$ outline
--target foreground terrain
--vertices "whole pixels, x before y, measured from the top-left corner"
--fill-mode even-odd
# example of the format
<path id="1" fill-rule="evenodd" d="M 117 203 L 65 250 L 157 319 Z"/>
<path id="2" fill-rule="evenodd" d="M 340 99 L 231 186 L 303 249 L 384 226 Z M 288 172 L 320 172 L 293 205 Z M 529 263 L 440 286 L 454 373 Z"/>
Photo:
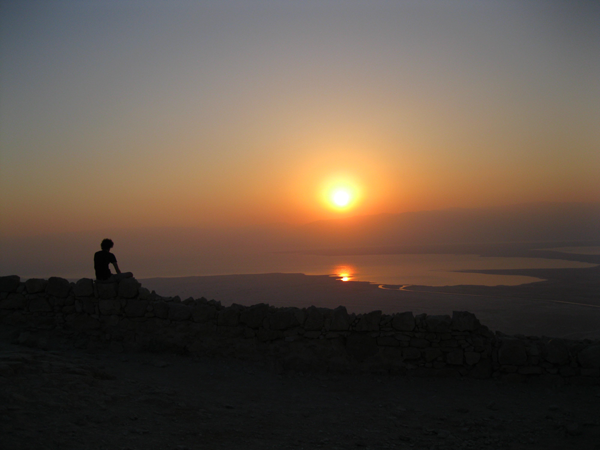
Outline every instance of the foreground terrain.
<path id="1" fill-rule="evenodd" d="M 44 350 L 5 343 L 0 342 L 0 432 L 2 449 L 174 449 L 421 449 L 600 449 L 600 387 L 505 384 L 490 380 L 426 379 L 370 375 L 323 375 L 282 372 L 278 367 L 227 359 L 195 358 L 169 354 L 91 352 L 73 349 L 67 344 Z"/>

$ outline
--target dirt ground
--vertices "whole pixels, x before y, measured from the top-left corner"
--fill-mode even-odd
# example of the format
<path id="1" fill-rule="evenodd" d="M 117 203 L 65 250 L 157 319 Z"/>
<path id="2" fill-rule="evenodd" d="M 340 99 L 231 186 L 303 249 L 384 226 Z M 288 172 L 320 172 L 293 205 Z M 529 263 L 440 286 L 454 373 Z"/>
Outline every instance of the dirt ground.
<path id="1" fill-rule="evenodd" d="M 526 384 L 506 384 L 492 380 L 442 379 L 419 379 L 395 376 L 283 373 L 275 367 L 246 361 L 189 357 L 169 354 L 123 354 L 77 350 L 64 346 L 52 350 L 24 347 L 2 342 L 0 346 L 0 448 L 4 450 L 27 449 L 188 450 L 197 449 L 520 449 L 600 449 L 600 387 L 568 386 L 556 387 Z"/>

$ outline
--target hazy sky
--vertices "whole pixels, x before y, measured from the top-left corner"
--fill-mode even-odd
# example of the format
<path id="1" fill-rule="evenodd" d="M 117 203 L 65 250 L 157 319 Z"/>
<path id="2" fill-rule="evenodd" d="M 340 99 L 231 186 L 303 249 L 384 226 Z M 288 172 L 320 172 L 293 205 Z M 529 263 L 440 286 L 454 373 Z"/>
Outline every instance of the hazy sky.
<path id="1" fill-rule="evenodd" d="M 600 2 L 590 1 L 285 1 L 22 1 L 0 1 L 0 233 L 5 236 L 114 227 L 238 225 L 280 222 L 300 223 L 347 214 L 364 214 L 540 201 L 600 201 Z M 346 185 L 354 196 L 353 207 L 342 212 L 331 209 L 322 196 L 337 185 Z"/>

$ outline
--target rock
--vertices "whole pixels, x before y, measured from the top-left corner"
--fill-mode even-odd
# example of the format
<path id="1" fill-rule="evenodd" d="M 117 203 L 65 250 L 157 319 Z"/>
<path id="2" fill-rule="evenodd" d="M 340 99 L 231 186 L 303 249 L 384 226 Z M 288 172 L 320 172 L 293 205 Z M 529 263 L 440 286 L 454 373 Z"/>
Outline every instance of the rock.
<path id="1" fill-rule="evenodd" d="M 522 366 L 524 367 L 519 367 L 518 372 L 519 374 L 530 375 L 538 375 L 543 373 L 543 371 L 542 367 L 536 366 Z"/>
<path id="2" fill-rule="evenodd" d="M 587 368 L 600 368 L 600 344 L 596 344 L 588 347 L 580 351 L 578 355 L 578 360 L 582 367 Z"/>
<path id="3" fill-rule="evenodd" d="M 527 355 L 525 345 L 520 339 L 510 338 L 504 338 L 498 351 L 498 355 L 499 363 L 503 365 L 515 365 L 519 366 L 527 364 Z"/>
<path id="4" fill-rule="evenodd" d="M 175 302 L 168 302 L 168 319 L 176 321 L 182 321 L 186 320 L 190 318 L 192 314 L 192 309 L 187 305 Z"/>
<path id="5" fill-rule="evenodd" d="M 110 315 L 119 314 L 121 310 L 121 305 L 120 301 L 113 299 L 101 299 L 98 303 L 100 314 L 105 315 Z"/>
<path id="6" fill-rule="evenodd" d="M 129 317 L 144 317 L 146 313 L 149 304 L 149 300 L 129 299 L 124 309 L 125 315 Z"/>
<path id="7" fill-rule="evenodd" d="M 490 359 L 481 359 L 475 366 L 469 374 L 471 377 L 479 379 L 486 379 L 492 377 L 492 364 Z"/>
<path id="8" fill-rule="evenodd" d="M 321 331 L 324 325 L 324 316 L 321 310 L 315 307 L 316 306 L 312 306 L 306 309 L 306 316 L 304 326 L 305 329 L 311 331 Z"/>
<path id="9" fill-rule="evenodd" d="M 382 315 L 382 312 L 379 310 L 365 314 L 361 315 L 358 323 L 355 328 L 356 331 L 379 331 L 379 326 Z"/>
<path id="10" fill-rule="evenodd" d="M 480 323 L 474 314 L 466 311 L 453 311 L 451 329 L 457 331 L 476 331 L 480 327 Z"/>
<path id="11" fill-rule="evenodd" d="M 217 324 L 220 326 L 226 326 L 233 327 L 237 326 L 239 322 L 240 312 L 236 308 L 230 307 L 224 309 L 218 313 L 217 318 Z"/>
<path id="12" fill-rule="evenodd" d="M 251 328 L 256 329 L 262 326 L 265 318 L 267 317 L 269 310 L 269 305 L 262 303 L 251 306 L 240 313 L 240 322 Z M 193 319 L 197 321 L 195 315 Z"/>
<path id="13" fill-rule="evenodd" d="M 451 331 L 451 319 L 449 315 L 430 315 L 426 317 L 425 321 L 427 325 L 427 330 L 437 333 L 445 333 Z"/>
<path id="14" fill-rule="evenodd" d="M 569 363 L 570 359 L 568 349 L 564 342 L 557 340 L 552 340 L 545 345 L 544 350 L 544 358 L 549 362 L 553 364 L 565 365 Z"/>
<path id="15" fill-rule="evenodd" d="M 370 357 L 378 353 L 379 348 L 375 339 L 367 335 L 355 334 L 351 334 L 346 341 L 346 347 L 349 354 L 358 361 L 361 362 Z"/>
<path id="16" fill-rule="evenodd" d="M 217 315 L 217 309 L 212 305 L 196 305 L 192 310 L 192 317 L 194 320 L 194 322 L 201 323 L 209 322 L 214 319 Z"/>
<path id="17" fill-rule="evenodd" d="M 24 309 L 26 304 L 26 298 L 21 294 L 12 294 L 7 298 L 0 301 L 0 310 L 17 310 Z"/>
<path id="18" fill-rule="evenodd" d="M 84 298 L 79 300 L 83 311 L 89 314 L 96 314 L 100 312 L 98 311 L 97 310 L 98 302 L 96 299 L 90 298 Z"/>
<path id="19" fill-rule="evenodd" d="M 33 298 L 28 301 L 28 310 L 32 312 L 48 312 L 53 310 L 52 306 L 48 302 L 45 298 L 41 297 L 36 297 L 38 298 Z"/>
<path id="20" fill-rule="evenodd" d="M 270 315 L 268 319 L 269 323 L 269 328 L 275 330 L 284 330 L 298 326 L 299 322 L 296 316 L 295 311 L 291 308 L 278 309 L 274 314 Z"/>
<path id="21" fill-rule="evenodd" d="M 169 311 L 169 304 L 161 301 L 162 302 L 155 302 L 151 303 L 155 316 L 162 319 L 166 319 L 168 317 Z"/>
<path id="22" fill-rule="evenodd" d="M 76 297 L 92 297 L 94 294 L 94 287 L 93 280 L 88 278 L 82 278 L 75 283 L 74 289 L 74 293 Z"/>
<path id="23" fill-rule="evenodd" d="M 465 355 L 465 361 L 467 365 L 472 366 L 476 364 L 480 361 L 481 357 L 480 353 L 474 352 L 465 352 L 464 357 Z"/>
<path id="24" fill-rule="evenodd" d="M 400 341 L 399 341 L 395 338 L 392 336 L 385 336 L 383 337 L 377 337 L 377 343 L 379 346 L 386 347 L 396 347 L 400 346 Z"/>
<path id="25" fill-rule="evenodd" d="M 329 330 L 336 331 L 346 331 L 349 329 L 351 321 L 345 306 L 339 306 L 331 312 L 330 324 L 329 325 Z"/>
<path id="26" fill-rule="evenodd" d="M 395 330 L 402 331 L 413 331 L 415 327 L 415 319 L 412 312 L 403 312 L 405 313 L 400 313 L 393 315 L 392 322 L 392 326 Z"/>
<path id="27" fill-rule="evenodd" d="M 109 282 L 111 283 L 105 282 L 96 282 L 96 286 L 99 299 L 112 299 L 116 298 L 117 294 L 117 283 Z"/>
<path id="28" fill-rule="evenodd" d="M 142 287 L 140 287 L 138 291 L 138 298 L 142 300 L 145 300 L 150 299 L 151 295 L 150 291 L 146 288 Z"/>
<path id="29" fill-rule="evenodd" d="M 407 347 L 402 349 L 402 355 L 403 359 L 408 360 L 415 360 L 420 358 L 421 357 L 421 353 L 418 349 L 411 347 Z"/>
<path id="30" fill-rule="evenodd" d="M 34 294 L 44 292 L 47 284 L 47 280 L 41 279 L 34 278 L 26 280 L 25 284 L 26 292 L 29 294 Z"/>
<path id="31" fill-rule="evenodd" d="M 49 295 L 60 298 L 66 298 L 68 295 L 71 287 L 69 281 L 63 278 L 57 277 L 50 277 L 47 283 L 46 287 L 45 292 Z"/>
<path id="32" fill-rule="evenodd" d="M 464 354 L 463 350 L 455 350 L 446 354 L 446 361 L 448 364 L 455 365 L 461 365 L 463 364 Z"/>
<path id="33" fill-rule="evenodd" d="M 4 276 L 0 277 L 0 292 L 5 292 L 9 293 L 16 292 L 20 285 L 20 277 L 16 275 L 9 276 Z"/>
<path id="34" fill-rule="evenodd" d="M 127 278 L 120 281 L 118 285 L 118 297 L 127 299 L 136 298 L 138 295 L 139 289 L 141 285 L 136 279 L 132 277 L 133 278 Z"/>
<path id="35" fill-rule="evenodd" d="M 425 339 L 421 338 L 414 338 L 410 340 L 410 344 L 412 347 L 421 348 L 425 348 L 430 346 L 430 342 Z"/>
<path id="36" fill-rule="evenodd" d="M 430 347 L 423 350 L 423 356 L 426 361 L 429 362 L 433 361 L 443 354 L 439 348 Z"/>
<path id="37" fill-rule="evenodd" d="M 78 331 L 85 331 L 96 330 L 100 328 L 100 322 L 97 320 L 86 314 L 72 314 L 65 317 L 65 321 L 68 326 Z"/>

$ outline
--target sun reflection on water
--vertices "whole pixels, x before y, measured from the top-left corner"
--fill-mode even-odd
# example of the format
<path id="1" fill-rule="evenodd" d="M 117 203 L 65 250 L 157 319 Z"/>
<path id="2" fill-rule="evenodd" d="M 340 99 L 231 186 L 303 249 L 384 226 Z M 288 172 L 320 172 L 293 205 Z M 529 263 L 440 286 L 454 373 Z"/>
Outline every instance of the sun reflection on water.
<path id="1" fill-rule="evenodd" d="M 354 277 L 354 275 L 356 272 L 354 268 L 350 266 L 337 266 L 334 271 L 335 274 L 337 279 L 344 282 L 351 281 Z"/>

